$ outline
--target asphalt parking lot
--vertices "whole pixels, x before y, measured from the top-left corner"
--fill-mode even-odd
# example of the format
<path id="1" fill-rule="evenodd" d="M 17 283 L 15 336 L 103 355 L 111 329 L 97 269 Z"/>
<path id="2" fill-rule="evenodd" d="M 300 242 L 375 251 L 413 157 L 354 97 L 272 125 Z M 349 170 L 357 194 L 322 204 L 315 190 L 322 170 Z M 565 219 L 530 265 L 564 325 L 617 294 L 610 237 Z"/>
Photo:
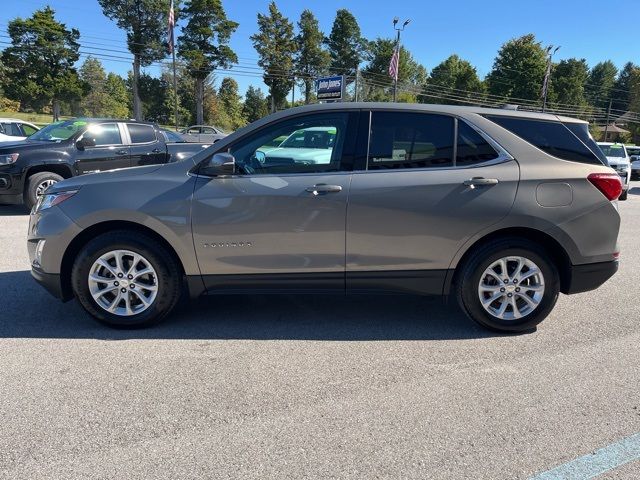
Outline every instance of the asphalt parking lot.
<path id="1" fill-rule="evenodd" d="M 555 311 L 536 332 L 518 336 L 494 335 L 471 324 L 454 308 L 436 299 L 403 297 L 283 296 L 235 296 L 211 298 L 184 305 L 165 324 L 145 331 L 112 331 L 96 324 L 75 303 L 61 304 L 32 281 L 24 242 L 28 218 L 21 209 L 0 206 L 0 478 L 68 479 L 73 478 L 344 478 L 525 479 L 640 432 L 640 182 L 636 182 L 627 202 L 619 203 L 623 221 L 621 236 L 622 262 L 618 275 L 596 292 L 561 298 Z M 607 472 L 602 478 L 640 478 L 640 461 Z"/>

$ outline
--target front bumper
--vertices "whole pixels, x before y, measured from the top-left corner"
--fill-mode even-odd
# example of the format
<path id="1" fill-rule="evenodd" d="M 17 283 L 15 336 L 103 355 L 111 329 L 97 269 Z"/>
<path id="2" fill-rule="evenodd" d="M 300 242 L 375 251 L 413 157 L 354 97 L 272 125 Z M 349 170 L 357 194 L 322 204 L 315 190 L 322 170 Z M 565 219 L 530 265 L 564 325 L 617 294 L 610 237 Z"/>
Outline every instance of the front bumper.
<path id="1" fill-rule="evenodd" d="M 568 294 L 575 294 L 594 290 L 598 288 L 614 275 L 617 271 L 619 267 L 619 260 L 614 261 L 579 265 L 572 265 L 570 269 L 567 286 L 563 289 L 563 293 Z"/>
<path id="2" fill-rule="evenodd" d="M 73 297 L 69 293 L 65 293 L 62 284 L 60 274 L 56 274 L 46 273 L 36 267 L 32 267 L 31 273 L 33 278 L 51 294 L 56 298 L 65 301 L 69 301 Z"/>

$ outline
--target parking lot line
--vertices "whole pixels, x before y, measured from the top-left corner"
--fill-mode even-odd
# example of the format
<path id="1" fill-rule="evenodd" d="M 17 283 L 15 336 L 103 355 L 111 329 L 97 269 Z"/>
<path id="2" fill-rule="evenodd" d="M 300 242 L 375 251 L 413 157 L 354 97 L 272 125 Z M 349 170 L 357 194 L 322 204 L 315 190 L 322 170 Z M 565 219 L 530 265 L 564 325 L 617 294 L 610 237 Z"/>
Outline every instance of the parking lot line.
<path id="1" fill-rule="evenodd" d="M 614 443 L 547 471 L 533 476 L 528 480 L 582 480 L 591 479 L 616 468 L 634 461 L 640 460 L 640 433 L 638 433 Z"/>

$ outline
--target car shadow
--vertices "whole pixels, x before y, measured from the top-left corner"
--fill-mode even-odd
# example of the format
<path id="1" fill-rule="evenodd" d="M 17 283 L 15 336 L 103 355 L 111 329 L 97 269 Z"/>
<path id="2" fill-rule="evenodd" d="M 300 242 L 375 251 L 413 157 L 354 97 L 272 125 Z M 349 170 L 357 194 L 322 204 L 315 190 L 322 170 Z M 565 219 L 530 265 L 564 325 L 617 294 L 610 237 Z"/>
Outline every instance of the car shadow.
<path id="1" fill-rule="evenodd" d="M 86 314 L 75 300 L 65 304 L 52 297 L 35 282 L 28 271 L 0 273 L 0 291 L 4 292 L 2 310 L 0 314 L 0 338 L 55 338 L 115 340 L 142 339 L 211 339 L 353 341 L 430 340 L 470 339 L 485 338 L 501 335 L 483 329 L 468 320 L 455 305 L 446 305 L 438 298 L 404 296 L 364 295 L 227 295 L 205 297 L 192 302 L 183 301 L 169 318 L 157 326 L 138 330 L 114 330 L 97 323 Z"/>
<path id="2" fill-rule="evenodd" d="M 29 215 L 30 211 L 25 206 L 19 205 L 6 205 L 0 204 L 0 216 L 18 216 Z"/>
<path id="3" fill-rule="evenodd" d="M 633 187 L 629 189 L 628 193 L 634 195 L 640 195 L 640 187 Z"/>

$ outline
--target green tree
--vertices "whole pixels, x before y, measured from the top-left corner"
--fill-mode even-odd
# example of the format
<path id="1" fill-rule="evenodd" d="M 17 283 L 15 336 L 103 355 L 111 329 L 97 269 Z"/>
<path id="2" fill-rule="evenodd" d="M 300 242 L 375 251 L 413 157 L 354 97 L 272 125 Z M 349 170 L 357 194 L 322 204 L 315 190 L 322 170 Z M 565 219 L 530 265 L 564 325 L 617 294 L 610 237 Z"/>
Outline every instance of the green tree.
<path id="1" fill-rule="evenodd" d="M 392 97 L 393 79 L 388 75 L 389 66 L 396 44 L 395 40 L 379 38 L 369 43 L 368 50 L 370 54 L 370 60 L 363 70 L 362 74 L 367 90 L 366 99 L 372 101 L 389 101 Z M 410 94 L 397 97 L 402 101 L 415 102 L 419 88 L 426 82 L 427 76 L 426 69 L 416 61 L 408 50 L 401 46 L 399 59 L 398 80 L 399 92 Z"/>
<path id="2" fill-rule="evenodd" d="M 46 6 L 43 10 L 38 10 L 28 19 L 17 18 L 9 23 L 8 31 L 12 44 L 2 52 L 2 61 L 12 71 L 11 82 L 7 82 L 5 87 L 6 93 L 10 98 L 21 101 L 22 107 L 39 110 L 51 104 L 53 111 L 53 119 L 58 120 L 61 102 L 71 102 L 80 98 L 88 87 L 80 80 L 74 65 L 79 57 L 79 45 L 78 41 L 80 34 L 77 29 L 67 29 L 65 24 L 56 21 L 54 10 Z"/>
<path id="3" fill-rule="evenodd" d="M 204 87 L 206 78 L 217 68 L 228 68 L 238 61 L 236 54 L 229 46 L 231 36 L 238 27 L 238 23 L 227 19 L 221 0 L 187 0 L 185 7 L 182 12 L 187 21 L 178 42 L 178 50 L 180 57 L 185 60 L 188 72 L 196 81 L 196 123 L 202 123 L 204 116 Z"/>
<path id="4" fill-rule="evenodd" d="M 485 86 L 478 76 L 475 68 L 467 61 L 454 54 L 449 57 L 434 68 L 430 75 L 425 90 L 425 94 L 434 96 L 424 96 L 421 100 L 425 103 L 459 104 L 462 102 L 473 102 L 483 98 L 485 91 Z M 461 100 L 458 101 L 451 97 L 456 97 Z"/>
<path id="5" fill-rule="evenodd" d="M 612 108 L 618 113 L 629 111 L 630 97 L 631 78 L 633 72 L 636 67 L 632 62 L 628 62 L 624 66 L 614 84 L 611 95 L 613 99 Z"/>
<path id="6" fill-rule="evenodd" d="M 107 99 L 105 106 L 105 116 L 114 118 L 125 119 L 130 118 L 131 111 L 130 104 L 131 103 L 127 89 L 125 80 L 115 73 L 110 73 L 107 75 L 104 89 Z"/>
<path id="7" fill-rule="evenodd" d="M 219 121 L 215 123 L 225 131 L 233 131 L 245 125 L 246 121 L 243 114 L 243 106 L 241 101 L 241 97 L 238 92 L 238 83 L 233 79 L 229 77 L 225 77 L 222 81 L 218 93 L 217 97 L 220 104 L 220 111 L 224 113 L 225 117 L 224 122 Z"/>
<path id="8" fill-rule="evenodd" d="M 553 90 L 552 100 L 560 104 L 584 107 L 587 103 L 585 92 L 585 87 L 589 74 L 589 68 L 585 59 L 579 59 L 571 58 L 559 62 L 553 70 L 551 77 L 552 90 Z"/>
<path id="9" fill-rule="evenodd" d="M 106 89 L 106 85 L 107 75 L 101 63 L 98 59 L 92 57 L 88 57 L 79 69 L 80 79 L 89 86 L 89 91 L 82 99 L 80 103 L 80 108 L 82 115 L 93 117 L 100 117 L 107 116 L 106 112 L 109 99 Z"/>
<path id="10" fill-rule="evenodd" d="M 105 16 L 116 21 L 117 25 L 126 32 L 128 49 L 134 56 L 133 67 L 132 92 L 134 118 L 138 120 L 143 120 L 142 106 L 138 89 L 141 67 L 146 66 L 165 57 L 167 50 L 167 28 L 169 4 L 168 0 L 98 0 Z"/>
<path id="11" fill-rule="evenodd" d="M 607 108 L 615 82 L 618 71 L 612 61 L 608 60 L 595 65 L 590 71 L 585 89 L 585 93 L 589 103 L 595 107 L 603 108 Z"/>
<path id="12" fill-rule="evenodd" d="M 245 99 L 243 109 L 243 114 L 249 124 L 250 123 L 254 122 L 268 115 L 268 102 L 263 92 L 258 88 L 251 86 L 249 86 L 245 95 Z"/>
<path id="13" fill-rule="evenodd" d="M 629 84 L 629 91 L 630 99 L 629 110 L 636 113 L 636 118 L 640 116 L 640 67 L 636 66 L 630 73 Z M 633 137 L 633 142 L 637 145 L 640 141 L 640 122 L 636 121 L 629 124 L 629 129 L 631 130 Z"/>
<path id="14" fill-rule="evenodd" d="M 339 9 L 336 14 L 330 35 L 325 41 L 329 51 L 331 59 L 331 63 L 330 68 L 334 74 L 343 75 L 354 78 L 357 69 L 362 62 L 366 51 L 366 40 L 362 37 L 360 28 L 354 15 L 348 9 Z"/>
<path id="15" fill-rule="evenodd" d="M 278 9 L 274 1 L 269 4 L 269 15 L 258 14 L 258 32 L 250 37 L 260 58 L 258 63 L 265 71 L 263 78 L 265 83 L 269 89 L 271 100 L 271 112 L 275 111 L 286 103 L 287 95 L 294 85 L 293 74 L 293 58 L 297 48 L 292 24 Z"/>
<path id="16" fill-rule="evenodd" d="M 308 9 L 303 11 L 298 22 L 299 33 L 296 39 L 298 51 L 295 62 L 296 73 L 301 77 L 304 90 L 305 104 L 311 103 L 315 79 L 320 76 L 326 73 L 331 62 L 331 58 L 328 52 L 322 48 L 324 35 L 320 29 L 318 21 L 312 12 Z"/>
<path id="17" fill-rule="evenodd" d="M 547 59 L 546 52 L 532 33 L 518 38 L 510 40 L 501 47 L 494 62 L 493 67 L 486 80 L 490 94 L 502 97 L 506 100 L 514 99 L 517 104 L 520 99 L 535 101 L 540 99 L 543 80 L 546 71 Z"/>

